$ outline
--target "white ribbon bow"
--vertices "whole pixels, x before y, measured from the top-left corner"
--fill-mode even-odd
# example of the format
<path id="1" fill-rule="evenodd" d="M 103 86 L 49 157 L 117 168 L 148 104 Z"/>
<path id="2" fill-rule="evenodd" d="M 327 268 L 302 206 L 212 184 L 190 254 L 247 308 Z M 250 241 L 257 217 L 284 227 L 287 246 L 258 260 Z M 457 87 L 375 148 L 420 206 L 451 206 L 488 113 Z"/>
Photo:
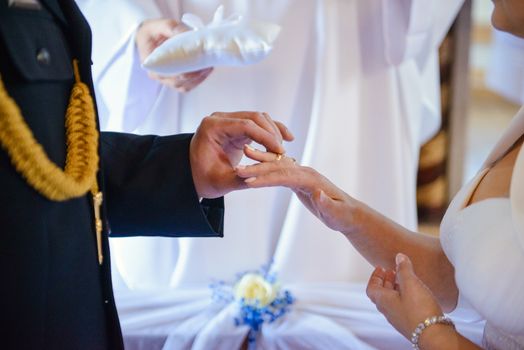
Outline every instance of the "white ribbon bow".
<path id="1" fill-rule="evenodd" d="M 212 21 L 206 26 L 210 28 L 215 27 L 226 24 L 234 24 L 242 20 L 242 15 L 235 13 L 231 14 L 228 18 L 224 19 L 224 6 L 220 5 L 216 10 L 213 16 Z M 191 13 L 187 13 L 182 16 L 181 21 L 186 25 L 193 30 L 198 30 L 206 27 L 202 19 L 198 16 Z"/>

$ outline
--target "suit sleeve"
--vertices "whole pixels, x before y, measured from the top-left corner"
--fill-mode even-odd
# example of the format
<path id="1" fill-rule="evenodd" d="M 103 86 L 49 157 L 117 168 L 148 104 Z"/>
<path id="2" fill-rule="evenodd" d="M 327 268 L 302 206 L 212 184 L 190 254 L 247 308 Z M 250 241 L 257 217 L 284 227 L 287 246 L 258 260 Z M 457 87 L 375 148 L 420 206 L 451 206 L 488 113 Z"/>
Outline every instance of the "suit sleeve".
<path id="1" fill-rule="evenodd" d="M 205 199 L 200 202 L 194 186 L 189 159 L 189 145 L 192 134 L 185 134 L 162 137 L 156 136 L 142 136 L 120 133 L 102 132 L 101 137 L 101 161 L 104 173 L 105 199 L 109 227 L 112 236 L 163 236 L 180 237 L 185 236 L 202 237 L 223 235 L 223 221 L 224 209 L 223 198 L 209 200 Z"/>

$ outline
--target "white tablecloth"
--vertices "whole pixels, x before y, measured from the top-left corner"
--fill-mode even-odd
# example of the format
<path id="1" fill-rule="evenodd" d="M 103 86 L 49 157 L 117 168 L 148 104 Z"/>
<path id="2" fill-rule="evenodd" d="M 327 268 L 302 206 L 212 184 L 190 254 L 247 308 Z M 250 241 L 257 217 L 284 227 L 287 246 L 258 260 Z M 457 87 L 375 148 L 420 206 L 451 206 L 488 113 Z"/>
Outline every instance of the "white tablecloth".
<path id="1" fill-rule="evenodd" d="M 281 350 L 314 349 L 410 349 L 410 343 L 395 330 L 376 309 L 366 296 L 364 284 L 331 283 L 324 284 L 290 284 L 282 287 L 290 290 L 296 299 L 289 313 L 274 323 L 264 325 L 257 341 L 257 349 L 277 349 Z M 184 349 L 201 350 L 206 349 L 228 350 L 241 348 L 249 329 L 245 326 L 238 327 L 233 323 L 237 310 L 234 304 L 222 304 L 212 301 L 210 288 L 204 286 L 199 288 L 188 288 L 150 292 L 126 291 L 117 292 L 117 305 L 121 320 L 127 350 Z M 458 323 L 458 330 L 480 345 L 484 323 Z"/>

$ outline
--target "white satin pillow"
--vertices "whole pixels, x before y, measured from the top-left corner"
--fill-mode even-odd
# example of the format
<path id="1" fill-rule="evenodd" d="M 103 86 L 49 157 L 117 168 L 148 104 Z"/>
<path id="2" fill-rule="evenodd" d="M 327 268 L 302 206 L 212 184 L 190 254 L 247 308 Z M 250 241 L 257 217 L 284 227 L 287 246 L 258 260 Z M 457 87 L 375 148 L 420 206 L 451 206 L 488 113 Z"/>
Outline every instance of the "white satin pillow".
<path id="1" fill-rule="evenodd" d="M 167 40 L 158 47 L 145 59 L 143 66 L 146 70 L 165 76 L 174 75 L 222 65 L 229 66 L 238 66 L 256 63 L 262 60 L 270 53 L 272 46 L 280 31 L 280 26 L 270 23 L 250 19 L 246 19 L 239 15 L 233 15 L 226 19 L 223 18 L 223 6 L 219 6 L 211 23 L 205 26 L 200 18 L 192 14 L 184 14 L 181 21 L 192 30 L 178 34 Z"/>

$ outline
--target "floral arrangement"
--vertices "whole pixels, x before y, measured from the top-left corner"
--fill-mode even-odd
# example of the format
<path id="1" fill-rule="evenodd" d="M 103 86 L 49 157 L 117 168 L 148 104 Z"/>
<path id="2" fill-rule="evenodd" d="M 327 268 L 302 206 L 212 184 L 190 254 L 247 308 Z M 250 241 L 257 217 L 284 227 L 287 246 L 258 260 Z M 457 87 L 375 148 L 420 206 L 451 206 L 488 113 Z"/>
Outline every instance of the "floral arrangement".
<path id="1" fill-rule="evenodd" d="M 283 316 L 289 311 L 290 307 L 294 302 L 294 298 L 288 290 L 282 290 L 279 283 L 277 282 L 275 273 L 270 272 L 270 265 L 266 265 L 255 271 L 248 271 L 238 274 L 235 283 L 227 283 L 223 281 L 219 281 L 214 283 L 210 286 L 213 292 L 213 299 L 218 302 L 230 303 L 235 302 L 238 306 L 238 314 L 235 316 L 234 321 L 236 326 L 248 325 L 250 329 L 248 335 L 248 347 L 253 350 L 256 345 L 256 337 L 261 328 L 264 323 L 271 323 Z"/>

